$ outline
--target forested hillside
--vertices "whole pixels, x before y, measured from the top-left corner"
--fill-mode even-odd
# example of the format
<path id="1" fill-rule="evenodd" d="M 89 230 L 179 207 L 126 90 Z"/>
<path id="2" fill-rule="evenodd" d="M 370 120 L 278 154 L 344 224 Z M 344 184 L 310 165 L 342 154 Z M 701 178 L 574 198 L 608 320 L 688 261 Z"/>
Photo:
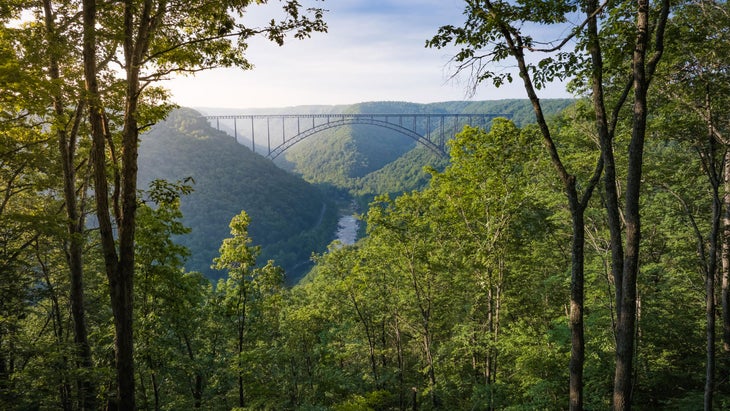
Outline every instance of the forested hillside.
<path id="1" fill-rule="evenodd" d="M 260 263 L 273 259 L 286 270 L 290 283 L 296 282 L 312 265 L 307 263 L 312 252 L 323 250 L 333 237 L 336 226 L 336 204 L 316 188 L 293 175 L 278 168 L 267 160 L 234 141 L 230 136 L 211 127 L 199 113 L 189 109 L 180 109 L 171 113 L 165 121 L 154 126 L 142 139 L 139 157 L 139 183 L 144 188 L 153 179 L 164 179 L 174 182 L 191 176 L 193 192 L 181 198 L 182 223 L 190 228 L 191 232 L 176 239 L 192 251 L 186 269 L 204 273 L 209 278 L 215 280 L 226 274 L 210 268 L 222 240 L 229 234 L 228 222 L 243 209 L 252 217 L 250 233 L 254 242 L 262 247 Z"/>
<path id="2" fill-rule="evenodd" d="M 514 80 L 523 87 L 530 102 L 365 103 L 351 106 L 314 106 L 311 110 L 444 112 L 471 111 L 511 114 L 484 127 L 464 127 L 450 142 L 448 158 L 439 165 L 429 153 L 404 137 L 365 127 L 333 129 L 297 145 L 278 167 L 209 124 L 191 108 L 178 110 L 158 83 L 175 75 L 231 65 L 250 69 L 247 43 L 258 33 L 275 43 L 327 31 L 323 11 L 298 2 L 73 0 L 0 2 L 0 282 L 0 410 L 214 410 L 396 411 L 657 410 L 730 410 L 730 4 L 720 1 L 464 1 L 463 26 L 446 21 L 425 45 L 453 53 L 453 68 L 470 74 L 473 87 L 498 87 Z M 379 194 L 361 210 L 368 230 L 355 244 L 331 243 L 312 257 L 313 267 L 297 285 L 285 283 L 294 266 L 333 235 L 336 205 Z M 240 19 L 249 6 L 272 3 L 281 17 L 254 30 Z M 557 101 L 540 98 L 549 83 L 565 84 L 577 99 Z M 215 281 L 190 268 L 190 262 L 219 270 Z M 391 2 L 359 3 L 366 12 Z"/>

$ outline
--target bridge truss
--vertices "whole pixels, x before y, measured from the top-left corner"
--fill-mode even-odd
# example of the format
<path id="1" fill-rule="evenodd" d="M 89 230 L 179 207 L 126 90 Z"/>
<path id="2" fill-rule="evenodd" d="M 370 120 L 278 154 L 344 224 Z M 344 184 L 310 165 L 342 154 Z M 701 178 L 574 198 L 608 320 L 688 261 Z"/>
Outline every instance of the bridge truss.
<path id="1" fill-rule="evenodd" d="M 273 160 L 293 145 L 319 132 L 332 128 L 356 124 L 373 125 L 393 130 L 405 135 L 424 145 L 439 155 L 447 157 L 446 142 L 467 125 L 487 128 L 495 117 L 508 117 L 503 114 L 471 114 L 463 113 L 459 114 L 290 114 L 268 115 L 210 115 L 205 117 L 217 130 L 229 129 L 238 142 L 240 137 L 250 140 L 252 152 L 265 151 L 265 156 Z"/>

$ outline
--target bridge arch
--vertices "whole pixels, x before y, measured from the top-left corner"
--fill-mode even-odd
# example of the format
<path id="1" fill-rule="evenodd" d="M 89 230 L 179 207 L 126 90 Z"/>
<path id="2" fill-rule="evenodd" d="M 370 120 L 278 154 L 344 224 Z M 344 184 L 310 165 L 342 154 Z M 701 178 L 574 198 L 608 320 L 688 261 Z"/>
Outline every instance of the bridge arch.
<path id="1" fill-rule="evenodd" d="M 374 125 L 395 131 L 407 136 L 441 156 L 447 156 L 445 145 L 465 124 L 486 126 L 495 117 L 506 116 L 502 114 L 472 114 L 468 113 L 452 114 L 442 114 L 290 114 L 268 115 L 213 115 L 204 117 L 209 121 L 215 121 L 216 129 L 221 130 L 220 120 L 233 121 L 233 136 L 238 142 L 239 130 L 250 133 L 251 147 L 252 151 L 257 152 L 256 135 L 266 134 L 266 153 L 259 153 L 272 160 L 297 143 L 327 129 L 356 124 Z M 272 122 L 277 134 L 280 130 L 279 139 L 275 135 L 272 143 Z M 239 128 L 238 120 L 247 123 Z"/>
<path id="2" fill-rule="evenodd" d="M 445 157 L 447 154 L 445 150 L 445 144 L 436 144 L 423 135 L 419 133 L 401 125 L 374 118 L 362 117 L 347 117 L 340 119 L 320 124 L 301 132 L 285 141 L 271 150 L 267 157 L 273 160 L 289 148 L 301 141 L 311 136 L 328 129 L 349 125 L 358 124 L 374 125 L 396 131 L 409 137 L 417 142 L 422 144 L 438 155 Z"/>

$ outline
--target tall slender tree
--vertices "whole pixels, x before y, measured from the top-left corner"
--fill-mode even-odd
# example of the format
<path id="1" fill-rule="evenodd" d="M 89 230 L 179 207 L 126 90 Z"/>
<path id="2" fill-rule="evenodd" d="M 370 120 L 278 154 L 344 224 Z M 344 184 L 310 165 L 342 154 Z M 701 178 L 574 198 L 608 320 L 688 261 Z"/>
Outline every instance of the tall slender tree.
<path id="1" fill-rule="evenodd" d="M 490 79 L 497 87 L 506 81 L 512 81 L 512 75 L 496 73 L 489 68 L 487 64 L 511 57 L 515 59 L 520 77 L 533 107 L 539 129 L 549 155 L 563 186 L 563 190 L 568 200 L 572 223 L 571 272 L 570 323 L 571 328 L 570 391 L 570 410 L 578 410 L 583 408 L 583 365 L 585 356 L 584 349 L 585 345 L 583 325 L 584 309 L 584 290 L 585 210 L 597 184 L 603 167 L 603 159 L 599 157 L 593 174 L 584 185 L 582 193 L 578 189 L 577 176 L 569 171 L 561 157 L 536 92 L 544 83 L 562 77 L 561 71 L 572 68 L 573 60 L 554 62 L 548 58 L 540 69 L 527 61 L 525 51 L 533 48 L 533 38 L 519 30 L 520 22 L 535 20 L 543 24 L 561 24 L 565 22 L 564 14 L 575 11 L 575 6 L 567 3 L 521 6 L 513 6 L 503 2 L 486 1 L 467 2 L 465 27 L 444 26 L 427 45 L 434 47 L 444 47 L 451 43 L 468 45 L 453 59 L 460 64 L 456 71 L 461 71 L 470 67 L 475 67 L 475 84 Z M 482 53 L 481 48 L 493 48 Z"/>
<path id="2" fill-rule="evenodd" d="M 263 27 L 249 27 L 236 17 L 242 15 L 251 2 L 213 1 L 199 2 L 192 6 L 186 3 L 150 0 L 126 0 L 118 3 L 100 4 L 92 0 L 83 0 L 83 55 L 87 102 L 93 142 L 92 157 L 97 214 L 115 322 L 117 378 L 119 407 L 126 410 L 134 410 L 133 333 L 132 323 L 135 219 L 137 203 L 137 154 L 140 132 L 163 116 L 170 107 L 151 85 L 173 72 L 193 72 L 215 67 L 236 65 L 245 68 L 251 67 L 244 55 L 247 40 L 255 35 L 262 35 L 281 45 L 286 35 L 291 32 L 297 38 L 304 38 L 317 31 L 326 31 L 322 9 L 310 8 L 305 12 L 298 1 L 283 1 L 283 17 Z M 101 88 L 99 80 L 106 65 L 100 63 L 115 60 L 117 53 L 120 47 L 122 78 L 118 87 Z M 119 125 L 115 126 L 106 110 L 114 98 L 108 93 L 116 89 L 122 91 L 118 99 L 123 101 Z M 109 175 L 107 152 L 111 153 L 113 176 Z"/>
<path id="3" fill-rule="evenodd" d="M 80 144 L 81 130 L 85 109 L 85 102 L 76 87 L 64 85 L 69 80 L 62 77 L 62 71 L 68 73 L 65 77 L 71 77 L 79 72 L 72 62 L 62 69 L 62 61 L 77 61 L 79 51 L 74 47 L 65 46 L 74 43 L 64 38 L 67 34 L 59 30 L 58 26 L 73 24 L 72 17 L 57 13 L 51 0 L 44 0 L 42 4 L 46 42 L 48 75 L 50 81 L 56 85 L 51 88 L 53 129 L 57 142 L 62 174 L 63 196 L 65 205 L 67 236 L 66 256 L 70 280 L 70 299 L 74 328 L 74 340 L 77 346 L 82 379 L 79 386 L 82 409 L 94 409 L 96 396 L 91 370 L 93 365 L 88 337 L 85 307 L 83 253 L 85 242 L 88 173 L 89 169 L 81 165 L 88 161 L 77 154 Z M 79 178 L 77 171 L 81 171 Z"/>
<path id="4" fill-rule="evenodd" d="M 712 409 L 716 381 L 715 376 L 716 294 L 720 301 L 722 324 L 723 355 L 730 351 L 730 304 L 728 297 L 728 274 L 730 267 L 730 225 L 728 210 L 730 202 L 728 169 L 730 158 L 729 141 L 727 135 L 730 118 L 726 113 L 730 61 L 727 56 L 727 48 L 730 41 L 727 31 L 720 28 L 725 26 L 730 16 L 726 3 L 711 1 L 685 3 L 671 19 L 669 30 L 672 35 L 668 41 L 667 66 L 660 73 L 657 80 L 660 84 L 657 104 L 668 113 L 667 117 L 679 120 L 672 128 L 677 137 L 692 141 L 701 160 L 711 193 L 712 213 L 708 235 L 702 235 L 694 223 L 698 237 L 705 275 L 706 347 L 705 409 Z M 722 380 L 730 376 L 730 371 L 723 369 Z M 707 47 L 708 39 L 712 39 L 712 47 Z M 677 117 L 676 112 L 684 113 L 684 117 Z"/>
<path id="5" fill-rule="evenodd" d="M 220 256 L 216 258 L 214 268 L 228 271 L 228 279 L 219 281 L 218 288 L 224 295 L 224 301 L 227 317 L 235 326 L 233 368 L 237 381 L 238 407 L 248 407 L 245 378 L 247 369 L 254 366 L 243 361 L 250 346 L 256 347 L 262 326 L 269 315 L 267 311 L 268 300 L 279 293 L 283 286 L 283 272 L 270 262 L 265 267 L 255 267 L 260 248 L 250 245 L 252 241 L 248 234 L 249 216 L 243 211 L 231 220 L 230 227 L 232 237 L 225 239 L 220 248 Z"/>
<path id="6" fill-rule="evenodd" d="M 571 299 L 572 354 L 570 364 L 570 409 L 583 408 L 582 375 L 585 343 L 583 333 L 584 255 L 585 230 L 584 213 L 592 193 L 604 168 L 608 169 L 604 181 L 608 200 L 606 204 L 611 225 L 613 270 L 617 298 L 616 351 L 616 366 L 613 401 L 615 409 L 629 409 L 631 402 L 631 385 L 636 309 L 636 284 L 640 238 L 639 200 L 644 141 L 646 129 L 648 87 L 663 52 L 664 29 L 669 13 L 669 1 L 661 0 L 655 9 L 648 1 L 640 0 L 634 4 L 610 4 L 561 2 L 514 4 L 501 1 L 479 0 L 467 2 L 465 13 L 467 20 L 463 27 L 443 26 L 427 46 L 444 47 L 452 43 L 462 48 L 454 57 L 458 72 L 471 69 L 475 86 L 483 81 L 490 80 L 497 86 L 512 79 L 512 72 L 497 71 L 493 64 L 512 57 L 527 94 L 532 103 L 543 140 L 561 181 L 570 206 L 573 225 Z M 537 90 L 552 80 L 569 78 L 574 75 L 589 79 L 588 89 L 593 98 L 601 152 L 594 173 L 583 186 L 582 194 L 577 191 L 576 177 L 568 172 L 560 156 L 552 133 L 543 113 Z M 612 137 L 613 124 L 607 115 L 604 87 L 608 84 L 627 84 L 615 91 L 613 117 L 617 119 L 630 91 L 634 90 L 632 126 L 632 136 L 629 146 L 624 211 L 626 246 L 621 248 L 621 223 L 619 219 Z M 568 18 L 582 11 L 586 14 L 579 24 L 573 25 L 564 38 L 545 39 L 530 31 L 533 23 L 567 28 Z M 624 62 L 615 51 L 632 49 L 631 66 L 604 66 L 601 41 L 612 46 L 612 62 Z M 612 36 L 625 26 L 633 14 L 633 36 Z M 537 63 L 527 59 L 528 52 L 546 53 Z M 590 50 L 590 59 L 583 58 L 580 51 L 584 47 Z M 622 44 L 610 44 L 617 37 Z"/>

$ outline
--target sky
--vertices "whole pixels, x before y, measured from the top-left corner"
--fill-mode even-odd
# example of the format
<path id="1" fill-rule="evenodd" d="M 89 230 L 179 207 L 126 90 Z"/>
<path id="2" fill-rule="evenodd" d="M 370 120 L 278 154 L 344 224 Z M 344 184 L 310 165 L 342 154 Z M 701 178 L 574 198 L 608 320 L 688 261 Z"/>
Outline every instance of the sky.
<path id="1" fill-rule="evenodd" d="M 484 82 L 473 94 L 469 89 L 468 77 L 453 78 L 454 68 L 450 61 L 456 50 L 425 48 L 426 41 L 435 35 L 439 27 L 447 24 L 461 25 L 464 21 L 462 0 L 331 0 L 323 1 L 304 0 L 303 5 L 313 5 L 327 9 L 325 17 L 328 27 L 328 33 L 314 33 L 311 38 L 300 40 L 290 39 L 281 47 L 262 39 L 254 39 L 249 44 L 247 57 L 254 66 L 250 71 L 237 68 L 217 69 L 199 73 L 193 77 L 175 78 L 163 84 L 170 89 L 177 104 L 188 107 L 253 108 L 291 107 L 301 105 L 326 105 L 349 104 L 371 101 L 401 101 L 424 103 L 457 100 L 488 100 L 527 97 L 519 81 L 497 88 Z M 279 7 L 279 2 L 274 1 L 264 6 L 250 6 L 246 19 L 266 21 L 271 18 L 272 7 Z M 559 84 L 541 91 L 540 98 L 555 98 L 570 97 Z"/>

